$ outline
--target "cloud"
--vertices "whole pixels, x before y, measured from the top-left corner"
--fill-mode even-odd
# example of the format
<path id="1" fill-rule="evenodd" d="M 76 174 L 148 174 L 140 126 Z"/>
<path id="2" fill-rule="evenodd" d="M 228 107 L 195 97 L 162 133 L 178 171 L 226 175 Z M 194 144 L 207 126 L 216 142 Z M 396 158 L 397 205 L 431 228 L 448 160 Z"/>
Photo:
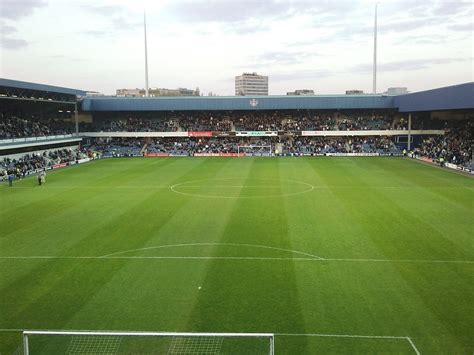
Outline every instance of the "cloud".
<path id="1" fill-rule="evenodd" d="M 166 5 L 160 13 L 166 14 L 167 19 L 174 18 L 186 24 L 213 25 L 220 26 L 224 32 L 240 35 L 245 35 L 271 31 L 273 27 L 300 17 L 308 18 L 315 22 L 315 27 L 325 26 L 330 27 L 336 23 L 344 21 L 345 16 L 350 16 L 360 5 L 353 1 L 305 0 L 295 0 L 291 1 L 283 0 L 191 0 L 184 1 L 174 0 Z M 200 31 L 196 25 L 194 31 Z"/>
<path id="2" fill-rule="evenodd" d="M 443 1 L 436 4 L 432 11 L 433 14 L 436 15 L 446 16 L 464 13 L 469 12 L 472 14 L 474 7 L 474 3 L 469 1 L 470 2 L 458 1 Z"/>
<path id="3" fill-rule="evenodd" d="M 271 28 L 270 24 L 262 21 L 252 19 L 244 22 L 234 23 L 230 23 L 225 25 L 224 31 L 229 32 L 235 33 L 241 35 L 252 34 L 269 30 Z"/>
<path id="4" fill-rule="evenodd" d="M 295 51 L 291 52 L 287 51 L 272 51 L 270 52 L 266 52 L 256 57 L 254 61 L 260 65 L 279 64 L 288 64 L 288 65 L 301 63 L 306 62 L 311 58 L 322 55 L 313 53 L 306 51 Z"/>
<path id="5" fill-rule="evenodd" d="M 86 35 L 98 38 L 106 36 L 109 32 L 110 33 L 109 31 L 101 30 L 89 30 L 81 32 Z"/>
<path id="6" fill-rule="evenodd" d="M 412 31 L 423 27 L 427 27 L 433 25 L 439 25 L 439 19 L 433 18 L 416 18 L 414 19 L 404 20 L 392 22 L 387 24 L 378 25 L 378 31 L 382 33 L 385 32 L 403 32 Z"/>
<path id="7" fill-rule="evenodd" d="M 47 4 L 45 0 L 0 0 L 0 18 L 3 18 L 11 20 L 16 20 L 31 15 L 38 8 L 46 6 Z"/>
<path id="8" fill-rule="evenodd" d="M 47 4 L 45 0 L 0 0 L 0 18 L 3 19 L 0 24 L 0 46 L 4 49 L 16 50 L 28 46 L 28 42 L 25 39 L 11 38 L 17 31 L 16 27 L 7 24 L 3 20 L 14 21 L 16 21 L 24 17 L 27 17 L 33 14 L 36 9 L 46 6 Z"/>
<path id="9" fill-rule="evenodd" d="M 377 68 L 379 72 L 407 71 L 425 69 L 436 65 L 456 63 L 457 62 L 463 62 L 469 59 L 464 58 L 454 58 L 440 58 L 418 59 L 402 61 L 385 63 L 379 64 Z M 360 72 L 364 73 L 372 71 L 372 64 L 359 64 L 349 69 L 349 71 L 354 72 Z"/>
<path id="10" fill-rule="evenodd" d="M 5 49 L 19 49 L 27 46 L 28 42 L 22 39 L 18 39 L 12 38 L 10 36 L 15 34 L 18 30 L 14 27 L 6 24 L 5 23 L 4 21 L 0 21 L 0 46 Z"/>
<path id="11" fill-rule="evenodd" d="M 388 23 L 378 24 L 377 30 L 378 34 L 397 33 L 397 34 L 405 32 L 412 32 L 419 29 L 439 24 L 439 20 L 434 18 L 417 18 L 415 19 L 410 19 L 406 20 L 394 21 Z M 373 33 L 374 29 L 373 25 L 368 25 L 360 24 L 352 25 L 348 26 L 341 30 L 336 33 L 337 37 L 344 39 L 351 39 L 360 35 L 368 35 Z"/>
<path id="12" fill-rule="evenodd" d="M 290 7 L 289 3 L 278 2 L 270 0 L 227 1 L 223 0 L 210 0 L 206 1 L 200 0 L 194 1 L 176 1 L 166 7 L 165 11 L 170 14 L 189 22 L 211 22 L 232 23 L 245 21 L 253 18 L 260 19 L 264 17 L 279 15 L 288 11 Z"/>
<path id="13" fill-rule="evenodd" d="M 395 44 L 399 45 L 401 44 L 406 45 L 407 43 L 426 44 L 436 44 L 438 45 L 447 42 L 447 38 L 445 36 L 437 35 L 426 35 L 424 36 L 409 36 L 401 38 L 397 41 L 396 40 Z"/>
<path id="14" fill-rule="evenodd" d="M 85 11 L 99 15 L 108 16 L 124 13 L 124 9 L 123 6 L 117 5 L 84 5 L 80 7 Z"/>
<path id="15" fill-rule="evenodd" d="M 297 15 L 305 14 L 320 18 L 324 17 L 328 21 L 343 17 L 358 6 L 355 1 L 305 0 L 282 1 L 277 0 L 195 0 L 193 1 L 174 1 L 164 8 L 164 12 L 171 16 L 182 19 L 187 22 L 199 22 L 204 23 L 209 22 L 235 24 L 241 24 L 251 20 L 265 21 L 266 20 L 287 19 Z M 330 14 L 335 17 L 329 18 Z"/>
<path id="16" fill-rule="evenodd" d="M 458 24 L 446 26 L 449 27 L 447 28 L 453 31 L 462 32 L 466 31 L 469 32 L 473 32 L 474 30 L 474 24 L 471 22 L 472 23 Z"/>
<path id="17" fill-rule="evenodd" d="M 1 23 L 0 21 L 0 32 L 2 35 L 3 36 L 12 34 L 18 31 L 17 30 L 15 27 L 7 25 L 2 21 Z"/>
<path id="18" fill-rule="evenodd" d="M 117 16 L 111 19 L 111 25 L 114 30 L 123 31 L 134 29 L 138 29 L 140 25 L 140 31 L 142 28 L 143 24 L 140 22 L 134 22 L 128 21 L 125 17 L 119 16 Z"/>
<path id="19" fill-rule="evenodd" d="M 312 79 L 310 80 L 326 78 L 335 75 L 334 71 L 326 70 L 299 70 L 301 71 L 290 72 L 284 73 L 286 72 L 270 73 L 269 76 L 270 80 L 273 82 L 290 81 L 305 80 Z"/>
<path id="20" fill-rule="evenodd" d="M 126 8 L 121 5 L 84 5 L 79 8 L 85 11 L 96 15 L 105 17 L 107 19 L 102 23 L 107 27 L 103 29 L 86 30 L 82 32 L 83 34 L 95 37 L 104 37 L 112 34 L 118 31 L 126 31 L 137 28 L 137 26 L 142 26 L 142 22 L 133 22 L 129 21 L 126 17 Z"/>
<path id="21" fill-rule="evenodd" d="M 11 49 L 15 50 L 16 49 L 20 49 L 26 47 L 28 44 L 28 42 L 22 39 L 17 39 L 1 37 L 0 46 L 1 47 L 5 49 Z"/>

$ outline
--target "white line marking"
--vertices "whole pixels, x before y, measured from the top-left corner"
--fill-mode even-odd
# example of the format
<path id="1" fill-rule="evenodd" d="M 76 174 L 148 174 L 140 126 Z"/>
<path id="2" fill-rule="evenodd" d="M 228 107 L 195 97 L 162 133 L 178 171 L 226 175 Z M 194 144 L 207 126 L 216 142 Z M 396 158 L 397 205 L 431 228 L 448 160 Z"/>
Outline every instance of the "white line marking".
<path id="1" fill-rule="evenodd" d="M 169 259 L 186 260 L 251 260 L 317 260 L 322 261 L 323 259 L 304 258 L 274 257 L 254 257 L 226 256 L 222 257 L 216 256 L 109 256 L 105 257 L 101 256 L 7 256 L 3 257 L 0 257 L 0 259 L 161 259 L 165 260 Z"/>
<path id="2" fill-rule="evenodd" d="M 420 189 L 463 189 L 474 190 L 474 187 L 466 186 L 391 186 L 334 186 L 328 185 L 324 186 L 316 185 L 312 185 L 314 189 L 399 189 L 403 190 Z M 123 189 L 137 189 L 146 188 L 167 189 L 172 187 L 175 185 L 123 185 L 101 186 L 61 186 L 49 184 L 44 187 L 44 189 L 116 189 L 114 188 Z M 233 188 L 242 187 L 276 188 L 278 187 L 295 188 L 299 186 L 283 185 L 278 186 L 250 185 L 223 185 L 215 186 L 193 185 L 189 186 L 181 186 L 182 188 L 189 187 L 197 188 L 216 187 L 224 188 L 227 187 L 235 187 Z M 18 186 L 18 183 L 12 187 L 15 189 L 33 189 L 40 188 L 36 185 L 32 186 Z M 0 186 L 4 185 L 4 187 L 10 189 L 7 184 L 0 183 Z"/>
<path id="3" fill-rule="evenodd" d="M 355 258 L 324 258 L 323 261 L 333 261 L 338 262 L 336 261 L 347 262 L 396 262 L 419 263 L 469 263 L 467 264 L 474 263 L 474 260 L 431 260 L 427 259 L 423 260 L 423 259 L 419 260 L 415 259 L 371 259 L 359 258 L 361 259 Z"/>
<path id="4" fill-rule="evenodd" d="M 408 338 L 404 336 L 381 336 L 373 335 L 375 336 L 367 335 L 359 335 L 337 334 L 332 334 L 310 333 L 299 333 L 301 334 L 295 333 L 275 333 L 276 336 L 299 336 L 320 337 L 329 337 L 350 338 L 359 338 L 380 339 L 394 339 L 405 340 Z"/>
<path id="5" fill-rule="evenodd" d="M 468 260 L 408 260 L 386 259 L 319 259 L 311 257 L 305 258 L 277 257 L 257 257 L 235 256 L 164 256 L 83 256 L 0 256 L 0 260 L 19 259 L 17 260 L 40 259 L 89 259 L 93 260 L 98 259 L 102 260 L 125 259 L 146 259 L 169 260 L 276 260 L 301 261 L 324 262 L 362 262 L 411 263 L 426 263 L 447 264 L 451 263 L 456 264 L 474 264 L 474 261 Z"/>
<path id="6" fill-rule="evenodd" d="M 44 187 L 46 188 L 44 189 L 51 189 L 49 188 L 56 189 L 110 189 L 121 188 L 119 189 L 126 188 L 138 189 L 141 188 L 159 188 L 157 189 L 166 188 L 170 188 L 170 185 L 144 185 L 140 186 L 136 185 L 132 186 L 123 185 L 105 186 L 64 186 L 52 185 L 48 185 Z M 29 189 L 38 188 L 38 186 L 37 185 L 33 186 L 15 186 L 15 185 L 12 187 L 16 188 L 25 189 Z"/>
<path id="7" fill-rule="evenodd" d="M 285 333 L 275 333 L 275 336 L 294 336 L 317 337 L 324 337 L 347 338 L 352 338 L 375 339 L 387 339 L 402 340 L 407 341 L 417 355 L 420 355 L 420 353 L 413 342 L 410 337 L 404 336 L 379 336 L 359 335 L 337 334 L 324 334 L 312 333 L 314 334 L 308 333 L 297 334 Z"/>
<path id="8" fill-rule="evenodd" d="M 235 199 L 254 199 L 263 198 L 284 197 L 297 195 L 310 192 L 314 190 L 315 186 L 308 183 L 295 180 L 287 179 L 260 178 L 249 178 L 249 180 L 269 181 L 273 181 L 290 182 L 306 186 L 306 190 L 289 193 L 285 193 L 269 195 L 245 196 L 233 196 L 211 195 L 205 195 L 190 193 L 183 192 L 175 189 L 181 187 L 186 187 L 194 183 L 207 182 L 227 180 L 241 180 L 238 178 L 212 178 L 208 179 L 193 180 L 175 184 L 169 187 L 172 191 L 178 194 L 189 196 L 205 198 Z M 298 185 L 293 186 L 298 188 Z"/>
<path id="9" fill-rule="evenodd" d="M 187 243 L 185 244 L 164 245 L 158 246 L 154 246 L 123 251 L 118 252 L 105 255 L 101 256 L 104 258 L 118 255 L 130 252 L 149 250 L 153 249 L 170 248 L 176 247 L 197 246 L 235 246 L 259 248 L 275 250 L 289 252 L 296 254 L 304 255 L 309 257 L 312 259 L 324 260 L 321 257 L 307 253 L 299 251 L 288 249 L 281 248 L 262 245 L 245 244 L 235 243 Z"/>
<path id="10" fill-rule="evenodd" d="M 269 185 L 212 185 L 214 186 L 208 185 L 183 185 L 179 187 L 182 188 L 284 188 L 282 187 L 289 188 L 300 188 L 300 186 L 294 185 L 273 185 L 275 186 Z"/>
<path id="11" fill-rule="evenodd" d="M 300 337 L 304 336 L 315 337 L 325 337 L 348 338 L 357 338 L 380 339 L 388 339 L 411 340 L 410 338 L 405 336 L 373 335 L 363 335 L 341 334 L 334 334 L 312 333 L 274 333 L 275 336 L 291 336 Z M 151 331 L 145 331 L 113 330 L 90 330 L 92 329 L 84 330 L 63 329 L 47 330 L 33 330 L 29 328 L 28 329 L 10 328 L 0 329 L 0 332 L 21 332 L 25 331 L 38 332 L 46 331 L 57 332 L 117 332 L 131 332 L 140 334 L 141 333 L 148 333 Z M 163 333 L 165 332 L 159 331 L 152 331 L 155 333 Z M 269 332 L 264 334 L 270 334 Z"/>
<path id="12" fill-rule="evenodd" d="M 279 337 L 291 336 L 298 337 L 322 337 L 345 338 L 375 339 L 385 339 L 404 340 L 408 342 L 414 351 L 416 355 L 420 355 L 419 351 L 410 337 L 404 336 L 391 336 L 369 335 L 334 334 L 310 333 L 274 333 L 274 336 Z M 135 331 L 111 330 L 39 330 L 23 329 L 7 328 L 5 329 L 0 329 L 0 332 L 21 332 L 28 331 L 33 333 L 36 332 L 40 333 L 45 331 L 50 332 L 74 332 L 78 333 L 89 332 L 100 332 L 105 333 L 109 332 L 113 333 L 124 332 L 129 332 L 134 335 L 144 333 L 151 333 L 148 331 Z M 157 331 L 159 332 L 152 332 L 158 334 L 166 334 L 167 332 Z M 260 334 L 271 335 L 270 333 L 262 333 Z M 248 333 L 251 334 L 256 335 L 256 333 Z M 244 333 L 238 333 L 242 335 Z"/>
<path id="13" fill-rule="evenodd" d="M 420 355 L 420 352 L 419 351 L 410 337 L 406 337 L 406 338 L 410 344 L 417 355 Z"/>

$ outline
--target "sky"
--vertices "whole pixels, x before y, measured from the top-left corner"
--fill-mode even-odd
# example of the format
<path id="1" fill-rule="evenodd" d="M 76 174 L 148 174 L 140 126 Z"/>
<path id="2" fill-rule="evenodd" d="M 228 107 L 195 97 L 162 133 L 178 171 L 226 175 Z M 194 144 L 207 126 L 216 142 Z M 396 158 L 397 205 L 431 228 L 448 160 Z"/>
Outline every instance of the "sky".
<path id="1" fill-rule="evenodd" d="M 278 95 L 297 89 L 312 89 L 318 94 L 340 94 L 352 88 L 372 92 L 373 35 L 375 2 L 367 0 L 350 1 L 286 0 L 69 0 L 0 0 L 0 77 L 114 94 L 119 88 L 141 88 L 145 86 L 144 67 L 143 13 L 146 8 L 148 42 L 149 86 L 169 88 L 199 88 L 206 96 L 210 92 L 220 95 L 234 95 L 234 77 L 244 72 L 254 72 L 269 76 L 269 94 Z M 378 5 L 378 57 L 377 92 L 383 92 L 389 87 L 407 87 L 410 92 L 473 81 L 474 33 L 474 1 L 379 0 Z"/>

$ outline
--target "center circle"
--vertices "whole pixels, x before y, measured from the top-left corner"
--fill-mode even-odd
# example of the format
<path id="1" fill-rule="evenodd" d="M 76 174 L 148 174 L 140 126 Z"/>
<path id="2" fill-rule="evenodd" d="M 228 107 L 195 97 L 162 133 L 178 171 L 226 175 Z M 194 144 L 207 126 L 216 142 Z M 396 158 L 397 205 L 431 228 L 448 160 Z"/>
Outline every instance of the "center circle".
<path id="1" fill-rule="evenodd" d="M 311 184 L 295 180 L 271 178 L 211 178 L 209 179 L 193 180 L 175 184 L 170 187 L 171 191 L 180 194 L 189 196 L 215 198 L 226 198 L 230 199 L 245 198 L 263 198 L 291 196 L 306 193 L 311 191 L 315 188 Z"/>

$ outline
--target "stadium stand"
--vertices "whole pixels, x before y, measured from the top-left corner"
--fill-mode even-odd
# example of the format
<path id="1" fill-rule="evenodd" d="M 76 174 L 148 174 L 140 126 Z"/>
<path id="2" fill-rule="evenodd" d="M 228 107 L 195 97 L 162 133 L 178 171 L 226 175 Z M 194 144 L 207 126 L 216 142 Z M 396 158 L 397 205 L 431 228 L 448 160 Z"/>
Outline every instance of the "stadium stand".
<path id="1" fill-rule="evenodd" d="M 431 159 L 436 162 L 447 162 L 458 165 L 461 165 L 474 170 L 474 163 L 472 159 L 472 148 L 473 140 L 474 124 L 471 120 L 470 122 L 466 122 L 464 126 L 450 129 L 447 130 L 445 136 L 434 136 L 425 138 L 420 147 L 415 148 L 415 154 Z"/>
<path id="2" fill-rule="evenodd" d="M 46 151 L 40 154 L 38 153 L 26 154 L 18 158 L 11 158 L 7 157 L 0 161 L 0 178 L 6 180 L 7 174 L 14 174 L 19 179 L 23 178 L 39 170 L 52 168 L 54 166 L 71 163 L 86 157 L 86 154 L 78 150 L 66 149 L 61 149 L 55 150 Z"/>
<path id="3" fill-rule="evenodd" d="M 473 168 L 472 156 L 473 104 L 469 92 L 473 92 L 474 84 L 470 83 L 395 97 L 380 95 L 365 95 L 355 96 L 333 95 L 298 98 L 275 96 L 255 99 L 243 97 L 188 98 L 98 98 L 84 97 L 85 92 L 66 88 L 0 79 L 0 92 L 3 106 L 0 111 L 0 155 L 4 156 L 2 169 L 29 170 L 54 164 L 58 158 L 50 158 L 51 152 L 63 152 L 59 159 L 72 161 L 79 155 L 93 157 L 93 153 L 102 157 L 155 155 L 237 154 L 241 146 L 272 146 L 273 154 L 281 155 L 367 154 L 400 155 L 408 148 L 413 155 L 435 162 L 445 162 Z M 74 109 L 84 117 L 74 123 Z M 37 151 L 47 151 L 49 156 L 38 156 Z M 435 113 L 429 108 L 440 110 L 442 114 Z M 67 151 L 76 152 L 68 156 Z M 80 143 L 82 149 L 76 151 Z"/>
<path id="4" fill-rule="evenodd" d="M 8 116 L 10 115 L 0 113 L 0 139 L 5 139 L 29 137 L 41 137 L 54 135 L 73 134 L 74 127 L 72 123 L 59 119 L 41 119 L 34 116 L 26 117 Z"/>

